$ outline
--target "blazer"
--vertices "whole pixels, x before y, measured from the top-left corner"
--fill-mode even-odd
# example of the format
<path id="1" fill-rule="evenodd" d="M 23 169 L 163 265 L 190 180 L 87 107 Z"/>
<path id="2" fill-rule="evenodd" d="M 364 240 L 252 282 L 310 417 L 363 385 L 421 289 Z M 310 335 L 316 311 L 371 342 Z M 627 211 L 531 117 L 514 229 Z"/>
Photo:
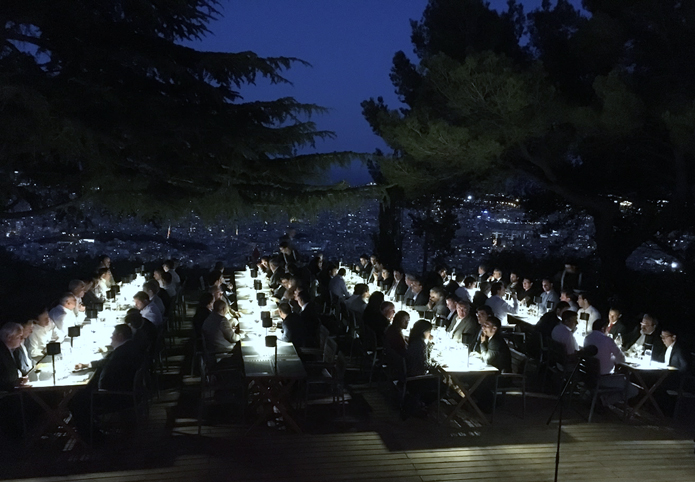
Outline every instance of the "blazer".
<path id="1" fill-rule="evenodd" d="M 503 337 L 498 332 L 494 336 L 481 344 L 481 352 L 486 363 L 497 368 L 502 372 L 511 372 L 511 353 Z"/>
<path id="2" fill-rule="evenodd" d="M 98 389 L 121 391 L 128 391 L 132 390 L 136 372 L 142 364 L 144 355 L 140 350 L 139 346 L 130 339 L 110 353 L 98 369 L 94 376 L 98 381 Z"/>
<path id="3" fill-rule="evenodd" d="M 670 366 L 678 369 L 679 373 L 684 373 L 690 371 L 690 354 L 680 343 L 676 342 L 673 346 L 671 353 L 670 360 L 667 361 Z"/>
<path id="4" fill-rule="evenodd" d="M 283 332 L 282 341 L 293 343 L 295 347 L 303 347 L 305 342 L 306 332 L 302 319 L 297 313 L 289 313 L 282 323 L 282 328 Z"/>
<path id="5" fill-rule="evenodd" d="M 19 378 L 17 366 L 13 355 L 4 343 L 5 342 L 0 341 L 0 391 L 8 391 L 13 389 L 17 384 Z"/>

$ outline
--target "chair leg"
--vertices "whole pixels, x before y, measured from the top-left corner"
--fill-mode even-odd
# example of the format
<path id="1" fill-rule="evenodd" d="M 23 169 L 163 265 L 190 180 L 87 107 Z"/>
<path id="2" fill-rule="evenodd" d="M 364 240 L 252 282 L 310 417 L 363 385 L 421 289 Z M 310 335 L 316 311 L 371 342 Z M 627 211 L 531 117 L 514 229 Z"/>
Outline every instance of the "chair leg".
<path id="1" fill-rule="evenodd" d="M 522 381 L 522 419 L 525 419 L 526 405 L 526 382 L 525 377 Z"/>
<path id="2" fill-rule="evenodd" d="M 595 406 L 598 396 L 598 390 L 595 390 L 594 395 L 592 398 L 592 403 L 590 409 L 589 417 L 588 418 L 588 422 L 591 423 L 592 418 L 594 411 Z"/>

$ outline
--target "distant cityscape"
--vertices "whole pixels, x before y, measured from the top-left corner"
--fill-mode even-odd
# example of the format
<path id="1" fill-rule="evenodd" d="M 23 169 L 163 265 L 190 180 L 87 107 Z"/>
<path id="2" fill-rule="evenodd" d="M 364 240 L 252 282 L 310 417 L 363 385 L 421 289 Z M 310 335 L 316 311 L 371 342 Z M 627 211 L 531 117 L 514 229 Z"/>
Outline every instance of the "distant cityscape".
<path id="1" fill-rule="evenodd" d="M 312 219 L 269 221 L 254 218 L 239 222 L 206 224 L 195 216 L 170 224 L 147 223 L 135 217 L 122 218 L 99 212 L 75 213 L 58 216 L 46 215 L 18 220 L 4 221 L 1 225 L 0 247 L 15 257 L 34 266 L 58 270 L 78 266 L 87 259 L 106 254 L 115 261 L 127 259 L 148 262 L 176 257 L 186 266 L 211 266 L 220 259 L 228 266 L 242 266 L 257 248 L 262 255 L 277 251 L 279 239 L 290 227 L 296 231 L 295 245 L 306 258 L 321 250 L 328 258 L 341 258 L 347 263 L 356 262 L 360 254 L 373 252 L 372 234 L 378 230 L 378 203 L 373 201 L 350 213 L 324 212 Z M 444 260 L 447 265 L 471 272 L 492 250 L 521 250 L 533 260 L 550 255 L 583 259 L 593 252 L 593 225 L 590 216 L 575 217 L 570 224 L 553 216 L 530 221 L 515 200 L 498 196 L 476 199 L 470 195 L 453 200 L 460 226 L 452 243 L 453 251 Z M 411 220 L 407 211 L 403 213 L 403 267 L 410 272 L 421 272 L 423 261 L 423 239 L 412 234 Z M 678 264 L 657 250 L 644 246 L 629 259 L 632 268 L 661 271 L 678 269 Z"/>

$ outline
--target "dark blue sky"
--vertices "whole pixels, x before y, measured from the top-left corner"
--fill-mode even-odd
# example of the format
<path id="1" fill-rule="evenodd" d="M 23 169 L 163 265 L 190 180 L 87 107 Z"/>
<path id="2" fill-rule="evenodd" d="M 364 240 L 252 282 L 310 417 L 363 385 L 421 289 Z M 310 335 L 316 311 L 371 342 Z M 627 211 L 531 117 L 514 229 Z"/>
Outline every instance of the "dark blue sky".
<path id="1" fill-rule="evenodd" d="M 383 141 L 373 134 L 361 114 L 360 102 L 371 97 L 383 96 L 389 106 L 396 107 L 398 103 L 388 76 L 394 52 L 401 50 L 412 55 L 409 19 L 421 19 L 427 0 L 231 0 L 224 4 L 223 17 L 209 26 L 213 33 L 193 46 L 201 50 L 236 52 L 250 50 L 262 56 L 284 56 L 300 58 L 312 64 L 311 68 L 296 66 L 285 73 L 294 84 L 269 86 L 262 82 L 242 90 L 245 100 L 271 99 L 290 95 L 301 102 L 313 103 L 329 108 L 330 112 L 314 119 L 319 129 L 335 131 L 337 139 L 322 141 L 317 145 L 317 152 L 351 151 L 372 153 L 376 148 L 385 149 Z M 334 170 L 332 177 L 336 180 L 346 178 L 352 183 L 370 181 L 365 171 L 356 167 L 352 169 Z M 541 4 L 541 0 L 524 0 L 525 10 L 529 11 Z M 490 0 L 494 8 L 504 8 L 507 0 Z"/>

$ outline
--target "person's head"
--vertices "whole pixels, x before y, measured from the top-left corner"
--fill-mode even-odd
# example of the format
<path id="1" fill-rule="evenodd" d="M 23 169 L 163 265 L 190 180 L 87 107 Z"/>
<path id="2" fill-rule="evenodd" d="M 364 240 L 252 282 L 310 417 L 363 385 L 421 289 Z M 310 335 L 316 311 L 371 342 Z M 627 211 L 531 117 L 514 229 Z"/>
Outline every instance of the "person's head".
<path id="1" fill-rule="evenodd" d="M 162 268 L 163 268 L 165 272 L 170 272 L 168 271 L 174 270 L 174 262 L 171 260 L 167 260 L 163 262 Z"/>
<path id="2" fill-rule="evenodd" d="M 20 324 L 22 327 L 22 342 L 28 338 L 31 334 L 33 331 L 34 322 L 30 319 L 24 319 Z"/>
<path id="3" fill-rule="evenodd" d="M 133 333 L 131 327 L 126 324 L 120 324 L 115 326 L 111 338 L 111 346 L 115 349 L 122 345 L 129 340 L 132 339 Z"/>
<path id="4" fill-rule="evenodd" d="M 584 293 L 580 293 L 577 298 L 577 303 L 580 308 L 584 309 L 588 309 L 593 303 L 593 295 L 585 292 Z"/>
<path id="5" fill-rule="evenodd" d="M 465 318 L 469 314 L 471 306 L 469 301 L 463 300 L 458 300 L 456 303 L 456 308 L 457 316 L 460 318 Z"/>
<path id="6" fill-rule="evenodd" d="M 103 267 L 102 267 L 97 270 L 96 277 L 98 280 L 105 279 L 108 277 L 110 271 L 109 268 Z"/>
<path id="7" fill-rule="evenodd" d="M 404 275 L 402 268 L 395 268 L 393 271 L 393 277 L 395 281 L 400 282 L 403 278 L 403 273 Z"/>
<path id="8" fill-rule="evenodd" d="M 513 271 L 512 271 L 509 276 L 510 283 L 516 283 L 519 281 L 519 277 L 517 273 Z"/>
<path id="9" fill-rule="evenodd" d="M 129 325 L 133 329 L 137 331 L 142 327 L 143 323 L 143 317 L 137 309 L 130 309 L 127 313 L 124 320 L 125 324 Z"/>
<path id="10" fill-rule="evenodd" d="M 35 315 L 33 318 L 34 323 L 42 327 L 48 327 L 51 321 L 49 315 L 49 311 L 47 307 L 42 307 Z"/>
<path id="11" fill-rule="evenodd" d="M 447 268 L 443 266 L 439 266 L 436 270 L 437 273 L 443 280 L 446 279 L 447 275 Z"/>
<path id="12" fill-rule="evenodd" d="M 291 306 L 287 303 L 280 303 L 278 306 L 278 313 L 281 319 L 284 320 L 292 311 Z"/>
<path id="13" fill-rule="evenodd" d="M 405 274 L 405 283 L 408 288 L 412 288 L 412 283 L 415 278 L 415 276 L 411 274 Z"/>
<path id="14" fill-rule="evenodd" d="M 289 243 L 290 242 L 284 241 L 280 243 L 279 248 L 280 252 L 285 255 L 290 255 L 292 251 L 292 250 Z"/>
<path id="15" fill-rule="evenodd" d="M 265 268 L 269 267 L 269 264 L 270 260 L 268 256 L 262 256 L 259 260 L 259 261 L 260 266 L 267 267 Z M 224 271 L 223 267 L 220 271 Z"/>
<path id="16" fill-rule="evenodd" d="M 533 284 L 533 280 L 529 278 L 524 278 L 522 284 L 523 289 L 526 291 L 530 290 L 532 288 Z"/>
<path id="17" fill-rule="evenodd" d="M 173 276 L 172 276 L 171 272 L 166 272 L 162 273 L 161 278 L 162 284 L 166 287 L 172 284 L 173 280 Z"/>
<path id="18" fill-rule="evenodd" d="M 391 273 L 390 269 L 386 267 L 382 267 L 381 274 L 382 279 L 387 280 L 385 279 L 389 279 L 391 277 Z"/>
<path id="19" fill-rule="evenodd" d="M 491 288 L 491 295 L 494 296 L 502 296 L 504 293 L 504 287 L 502 283 L 499 283 L 495 282 L 497 283 L 492 283 Z"/>
<path id="20" fill-rule="evenodd" d="M 213 312 L 214 312 L 222 316 L 226 315 L 228 311 L 228 306 L 225 300 L 219 299 L 213 302 Z"/>
<path id="21" fill-rule="evenodd" d="M 555 309 L 556 315 L 560 318 L 564 312 L 570 309 L 570 304 L 564 301 L 559 301 Z"/>
<path id="22" fill-rule="evenodd" d="M 545 293 L 546 291 L 546 293 L 551 291 L 553 287 L 553 284 L 551 280 L 546 278 L 542 280 L 542 288 Z"/>
<path id="23" fill-rule="evenodd" d="M 346 272 L 345 268 L 341 268 L 337 270 L 337 275 L 343 277 L 346 275 Z"/>
<path id="24" fill-rule="evenodd" d="M 85 293 L 87 289 L 85 282 L 81 280 L 77 279 L 72 279 L 69 284 L 68 290 L 76 296 L 74 297 L 80 298 L 84 297 Z"/>
<path id="25" fill-rule="evenodd" d="M 354 286 L 354 289 L 353 294 L 360 297 L 365 300 L 369 298 L 369 287 L 367 284 L 363 283 L 359 283 Z"/>
<path id="26" fill-rule="evenodd" d="M 494 316 L 493 309 L 485 304 L 477 309 L 476 316 L 477 314 L 478 322 L 481 326 L 486 321 Z"/>
<path id="27" fill-rule="evenodd" d="M 110 269 L 111 261 L 110 257 L 106 255 L 102 255 L 100 258 L 100 265 L 105 267 Z"/>
<path id="28" fill-rule="evenodd" d="M 289 274 L 285 273 L 286 274 L 282 274 L 279 278 L 280 280 L 280 284 L 286 289 L 288 289 L 292 286 L 291 277 Z"/>
<path id="29" fill-rule="evenodd" d="M 269 267 L 272 273 L 273 272 L 274 273 L 279 267 L 280 266 L 280 262 L 276 259 L 274 258 L 269 260 Z"/>
<path id="30" fill-rule="evenodd" d="M 572 291 L 566 290 L 562 290 L 560 296 L 560 300 L 569 303 L 577 303 L 578 295 Z"/>
<path id="31" fill-rule="evenodd" d="M 306 306 L 310 301 L 311 299 L 309 294 L 308 291 L 303 290 L 299 290 L 295 292 L 295 296 L 296 300 L 299 304 L 302 307 Z"/>
<path id="32" fill-rule="evenodd" d="M 201 308 L 205 307 L 206 308 L 211 311 L 212 311 L 215 299 L 213 294 L 209 292 L 203 292 L 200 297 L 198 307 Z"/>
<path id="33" fill-rule="evenodd" d="M 22 325 L 12 322 L 8 322 L 0 326 L 0 341 L 2 341 L 10 351 L 11 351 L 17 348 L 21 345 L 23 339 L 22 336 L 23 330 Z"/>
<path id="34" fill-rule="evenodd" d="M 59 303 L 65 308 L 69 310 L 74 310 L 76 306 L 76 299 L 75 295 L 71 292 L 67 292 L 69 293 L 66 293 L 60 298 Z"/>
<path id="35" fill-rule="evenodd" d="M 576 328 L 578 323 L 578 313 L 572 310 L 568 310 L 563 313 L 561 319 L 563 324 L 570 328 L 573 332 Z"/>
<path id="36" fill-rule="evenodd" d="M 153 278 L 158 281 L 158 282 L 162 280 L 162 274 L 164 273 L 163 269 L 159 268 L 158 268 L 153 271 Z"/>
<path id="37" fill-rule="evenodd" d="M 599 318 L 592 323 L 592 331 L 598 331 L 602 333 L 605 333 L 608 326 L 608 320 L 606 320 Z"/>
<path id="38" fill-rule="evenodd" d="M 647 335 L 651 335 L 655 330 L 658 324 L 658 322 L 656 318 L 650 314 L 645 313 L 640 323 L 640 329 L 641 333 Z"/>
<path id="39" fill-rule="evenodd" d="M 435 287 L 430 290 L 429 299 L 431 303 L 437 303 L 444 298 L 445 294 L 443 290 L 441 288 Z"/>
<path id="40" fill-rule="evenodd" d="M 147 293 L 143 291 L 140 291 L 135 294 L 133 298 L 135 307 L 139 310 L 143 310 L 150 302 L 150 299 Z"/>
<path id="41" fill-rule="evenodd" d="M 376 291 L 370 295 L 368 303 L 368 307 L 372 310 L 380 310 L 381 305 L 384 301 L 384 295 L 382 291 Z"/>
<path id="42" fill-rule="evenodd" d="M 370 261 L 373 266 L 377 264 L 378 262 L 378 256 L 377 258 L 376 254 L 372 254 L 369 259 L 370 259 Z"/>
<path id="43" fill-rule="evenodd" d="M 622 316 L 621 310 L 619 308 L 613 307 L 609 309 L 608 317 L 608 321 L 612 324 L 617 323 L 615 322 L 619 321 Z"/>
<path id="44" fill-rule="evenodd" d="M 420 319 L 415 323 L 410 331 L 410 340 L 426 339 L 430 336 L 432 329 L 432 324 L 428 321 L 424 319 Z"/>
<path id="45" fill-rule="evenodd" d="M 495 268 L 493 271 L 493 278 L 496 280 L 501 280 L 503 275 L 502 272 L 503 271 L 499 268 Z"/>
<path id="46" fill-rule="evenodd" d="M 501 321 L 497 317 L 491 316 L 482 326 L 482 330 L 486 337 L 491 338 L 499 331 L 501 331 Z"/>
<path id="47" fill-rule="evenodd" d="M 143 286 L 143 291 L 148 294 L 149 298 L 151 299 L 159 293 L 160 289 L 159 283 L 156 280 L 152 279 L 154 280 L 149 280 L 144 283 Z"/>
<path id="48" fill-rule="evenodd" d="M 369 255 L 365 254 L 361 254 L 359 259 L 362 266 L 366 266 L 369 262 Z"/>
<path id="49" fill-rule="evenodd" d="M 422 291 L 423 287 L 422 282 L 417 278 L 413 278 L 412 282 L 411 283 L 411 289 L 413 293 L 417 295 L 418 294 Z"/>
<path id="50" fill-rule="evenodd" d="M 565 265 L 565 271 L 571 273 L 575 273 L 577 270 L 577 265 L 572 262 L 566 262 Z"/>
<path id="51" fill-rule="evenodd" d="M 677 334 L 674 329 L 670 327 L 667 327 L 662 330 L 660 337 L 664 344 L 667 348 L 671 346 L 676 342 Z"/>
<path id="52" fill-rule="evenodd" d="M 468 289 L 472 289 L 474 288 L 476 283 L 476 279 L 472 276 L 468 276 L 464 278 L 463 283 L 465 288 Z"/>
<path id="53" fill-rule="evenodd" d="M 214 285 L 210 287 L 209 291 L 212 295 L 215 301 L 216 300 L 222 299 L 223 295 L 223 293 L 221 287 L 217 285 Z"/>
<path id="54" fill-rule="evenodd" d="M 487 266 L 483 264 L 480 264 L 478 267 L 478 274 L 482 276 L 482 275 L 486 274 L 487 270 Z"/>
<path id="55" fill-rule="evenodd" d="M 451 312 L 456 311 L 456 307 L 458 299 L 455 294 L 450 294 L 446 296 L 446 305 L 449 311 Z"/>
<path id="56" fill-rule="evenodd" d="M 407 329 L 410 319 L 410 315 L 405 311 L 399 311 L 394 315 L 392 323 L 393 325 L 402 330 Z"/>
<path id="57" fill-rule="evenodd" d="M 396 311 L 395 310 L 395 305 L 391 302 L 386 301 L 381 303 L 380 311 L 382 315 L 390 321 L 392 320 L 395 315 Z"/>

